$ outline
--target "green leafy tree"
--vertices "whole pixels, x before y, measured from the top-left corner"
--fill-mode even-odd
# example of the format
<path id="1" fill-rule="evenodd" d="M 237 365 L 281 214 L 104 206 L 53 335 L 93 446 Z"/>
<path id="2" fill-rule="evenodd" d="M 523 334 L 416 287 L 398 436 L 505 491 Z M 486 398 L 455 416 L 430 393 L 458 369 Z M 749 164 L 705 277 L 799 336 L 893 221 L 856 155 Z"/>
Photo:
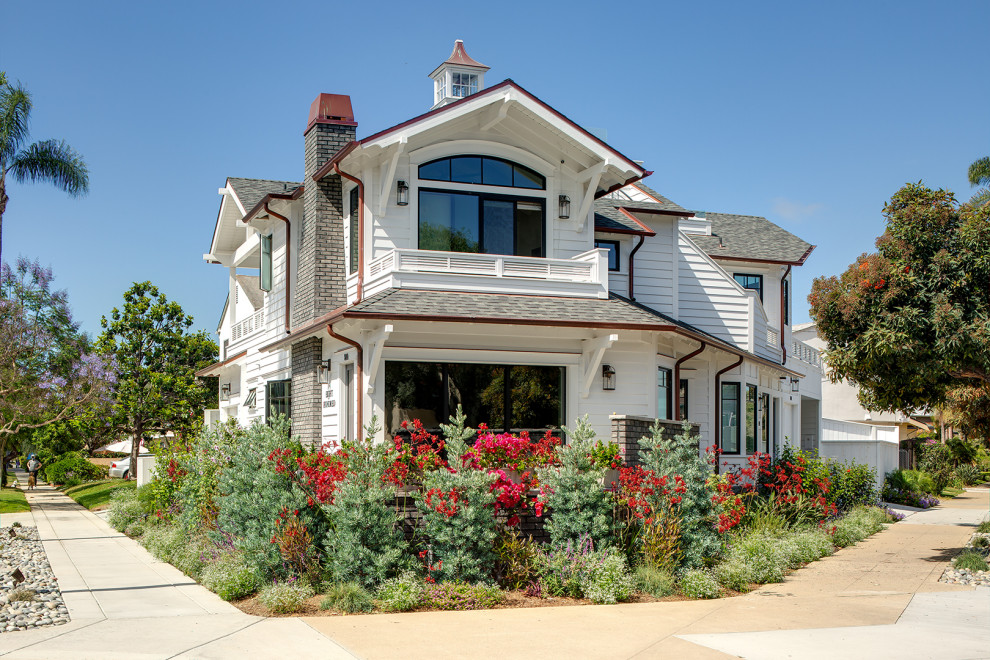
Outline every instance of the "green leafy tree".
<path id="1" fill-rule="evenodd" d="M 153 432 L 164 434 L 171 431 L 178 435 L 187 435 L 202 424 L 201 411 L 214 401 L 216 396 L 209 383 L 197 380 L 195 371 L 208 365 L 216 358 L 218 347 L 205 331 L 189 333 L 193 318 L 185 314 L 179 304 L 169 300 L 150 281 L 134 284 L 124 295 L 123 309 L 114 308 L 109 318 L 103 317 L 100 322 L 104 330 L 96 344 L 103 354 L 113 357 L 118 370 L 118 378 L 113 391 L 112 417 L 117 428 L 132 436 L 131 465 L 136 466 L 140 440 Z"/>
<path id="2" fill-rule="evenodd" d="M 968 169 L 968 177 L 970 184 L 974 187 L 980 186 L 981 188 L 970 198 L 970 204 L 977 206 L 981 206 L 990 202 L 990 157 L 983 157 L 973 162 Z"/>
<path id="3" fill-rule="evenodd" d="M 859 386 L 859 399 L 867 409 L 892 411 L 944 405 L 952 389 L 962 386 L 990 387 L 990 242 L 990 206 L 959 205 L 950 191 L 932 190 L 919 183 L 906 185 L 883 207 L 888 227 L 876 243 L 878 252 L 863 255 L 841 275 L 815 279 L 810 296 L 811 314 L 827 344 L 826 357 L 832 380 L 847 379 Z"/>
<path id="4" fill-rule="evenodd" d="M 6 189 L 6 178 L 9 173 L 16 182 L 49 182 L 72 196 L 78 196 L 88 192 L 89 183 L 88 170 L 83 158 L 64 141 L 46 140 L 25 145 L 29 132 L 28 126 L 32 105 L 30 94 L 18 84 L 11 85 L 3 72 L 0 72 L 0 254 L 2 254 L 2 219 L 9 199 Z"/>
<path id="5" fill-rule="evenodd" d="M 0 469 L 0 483 L 5 483 L 6 459 L 11 448 L 24 443 L 33 431 L 71 419 L 90 401 L 98 397 L 113 380 L 114 375 L 108 364 L 98 356 L 87 353 L 85 339 L 72 319 L 65 292 L 52 289 L 52 271 L 26 259 L 19 259 L 13 268 L 5 263 L 0 270 L 0 403 L 0 457 L 4 466 Z"/>

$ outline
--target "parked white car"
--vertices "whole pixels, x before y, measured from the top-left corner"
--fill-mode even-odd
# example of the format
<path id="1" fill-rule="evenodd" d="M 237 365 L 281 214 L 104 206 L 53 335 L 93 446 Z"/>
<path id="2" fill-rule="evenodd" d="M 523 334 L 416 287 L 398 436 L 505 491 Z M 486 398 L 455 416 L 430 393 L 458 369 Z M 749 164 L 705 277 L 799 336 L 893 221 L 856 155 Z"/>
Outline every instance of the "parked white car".
<path id="1" fill-rule="evenodd" d="M 109 476 L 112 478 L 119 478 L 128 479 L 130 476 L 130 458 L 120 459 L 111 463 L 109 470 Z"/>

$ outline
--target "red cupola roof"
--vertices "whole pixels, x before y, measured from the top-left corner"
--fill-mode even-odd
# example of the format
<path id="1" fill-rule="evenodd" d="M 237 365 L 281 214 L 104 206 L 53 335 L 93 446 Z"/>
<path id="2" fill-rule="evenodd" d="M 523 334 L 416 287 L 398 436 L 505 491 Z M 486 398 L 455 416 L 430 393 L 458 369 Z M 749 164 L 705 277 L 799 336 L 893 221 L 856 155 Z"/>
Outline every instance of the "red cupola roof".
<path id="1" fill-rule="evenodd" d="M 430 74 L 431 77 L 442 67 L 446 64 L 465 67 L 475 68 L 486 71 L 491 68 L 476 61 L 467 54 L 462 40 L 458 39 L 455 43 L 453 50 L 450 56 Z"/>

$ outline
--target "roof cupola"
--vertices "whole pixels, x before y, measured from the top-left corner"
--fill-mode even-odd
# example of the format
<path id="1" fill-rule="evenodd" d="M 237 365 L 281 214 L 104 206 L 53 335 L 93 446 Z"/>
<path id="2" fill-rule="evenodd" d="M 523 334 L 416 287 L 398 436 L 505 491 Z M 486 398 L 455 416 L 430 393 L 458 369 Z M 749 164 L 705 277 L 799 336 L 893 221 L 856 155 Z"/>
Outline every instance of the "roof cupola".
<path id="1" fill-rule="evenodd" d="M 438 108 L 480 91 L 484 86 L 484 74 L 491 68 L 474 60 L 467 54 L 462 40 L 458 39 L 455 43 L 452 54 L 429 75 L 434 82 L 434 104 L 432 109 Z"/>

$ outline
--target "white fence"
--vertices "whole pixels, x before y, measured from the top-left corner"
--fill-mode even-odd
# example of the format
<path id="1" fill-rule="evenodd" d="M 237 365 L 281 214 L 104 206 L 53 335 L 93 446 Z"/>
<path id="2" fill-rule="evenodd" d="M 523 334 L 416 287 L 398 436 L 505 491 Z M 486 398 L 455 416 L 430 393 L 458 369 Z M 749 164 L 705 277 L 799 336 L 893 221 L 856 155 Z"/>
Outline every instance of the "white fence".
<path id="1" fill-rule="evenodd" d="M 899 438 L 897 426 L 882 426 L 827 419 L 822 419 L 822 437 L 819 451 L 821 456 L 833 458 L 842 462 L 854 462 L 868 465 L 876 469 L 878 487 L 882 486 L 885 474 L 899 468 Z"/>

